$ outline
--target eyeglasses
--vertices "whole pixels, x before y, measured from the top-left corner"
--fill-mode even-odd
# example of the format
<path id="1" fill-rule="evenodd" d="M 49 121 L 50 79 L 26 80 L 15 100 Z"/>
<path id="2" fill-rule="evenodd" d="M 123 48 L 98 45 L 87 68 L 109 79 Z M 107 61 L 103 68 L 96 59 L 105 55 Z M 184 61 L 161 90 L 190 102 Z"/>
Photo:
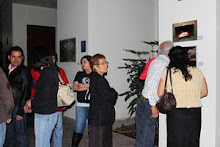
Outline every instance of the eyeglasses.
<path id="1" fill-rule="evenodd" d="M 109 62 L 105 61 L 107 62 L 98 63 L 94 65 L 105 65 L 109 66 Z"/>

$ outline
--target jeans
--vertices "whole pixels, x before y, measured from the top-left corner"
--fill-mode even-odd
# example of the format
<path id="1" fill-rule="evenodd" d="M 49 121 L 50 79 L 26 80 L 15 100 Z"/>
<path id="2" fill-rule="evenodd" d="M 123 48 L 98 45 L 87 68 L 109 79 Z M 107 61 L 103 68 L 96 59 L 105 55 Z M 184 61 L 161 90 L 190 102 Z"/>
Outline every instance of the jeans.
<path id="1" fill-rule="evenodd" d="M 76 106 L 76 122 L 75 131 L 76 133 L 80 133 L 83 134 L 86 124 L 87 118 L 88 120 L 88 115 L 89 107 L 84 107 Z"/>
<path id="2" fill-rule="evenodd" d="M 154 147 L 155 130 L 156 124 L 156 118 L 152 118 L 151 115 L 152 115 L 151 106 L 149 103 L 148 99 L 145 100 L 139 99 L 137 104 L 136 115 L 136 147 Z"/>
<path id="3" fill-rule="evenodd" d="M 3 147 L 5 141 L 6 131 L 6 123 L 4 122 L 0 124 L 0 133 L 1 131 L 0 136 L 0 147 Z"/>
<path id="4" fill-rule="evenodd" d="M 58 114 L 58 119 L 54 130 L 53 133 L 52 142 L 53 140 L 53 147 L 62 147 L 63 133 L 63 112 L 57 112 Z"/>
<path id="5" fill-rule="evenodd" d="M 50 141 L 52 134 L 53 131 L 57 122 L 58 117 L 58 113 L 56 111 L 55 113 L 49 114 L 41 114 L 35 113 L 34 123 L 35 137 L 35 147 L 50 147 Z"/>
<path id="6" fill-rule="evenodd" d="M 16 121 L 17 112 L 19 108 L 20 107 L 16 106 L 15 107 L 12 113 L 12 119 L 11 123 L 7 124 L 6 136 L 5 147 L 28 147 L 28 140 L 27 133 L 27 129 L 26 114 L 24 114 L 23 119 L 18 121 L 17 119 Z"/>

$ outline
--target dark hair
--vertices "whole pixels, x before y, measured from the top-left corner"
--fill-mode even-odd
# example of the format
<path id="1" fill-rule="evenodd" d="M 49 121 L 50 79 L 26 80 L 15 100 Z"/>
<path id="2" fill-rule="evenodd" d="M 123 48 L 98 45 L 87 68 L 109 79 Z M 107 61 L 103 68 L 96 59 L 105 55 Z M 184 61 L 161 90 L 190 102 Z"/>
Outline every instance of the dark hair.
<path id="1" fill-rule="evenodd" d="M 95 67 L 93 66 L 99 64 L 99 59 L 105 59 L 105 56 L 101 54 L 95 54 L 90 60 L 90 65 L 92 70 L 94 71 L 93 67 Z"/>
<path id="2" fill-rule="evenodd" d="M 21 47 L 17 46 L 12 46 L 8 52 L 8 55 L 11 55 L 12 51 L 17 51 L 21 52 L 21 54 L 24 58 L 24 53 Z"/>
<path id="3" fill-rule="evenodd" d="M 58 58 L 57 53 L 55 51 L 50 49 L 49 51 L 50 51 L 51 56 L 54 56 L 57 63 Z"/>
<path id="4" fill-rule="evenodd" d="M 168 55 L 170 59 L 170 62 L 168 67 L 169 69 L 174 68 L 175 72 L 178 72 L 176 71 L 181 70 L 182 73 L 185 79 L 185 81 L 191 80 L 192 79 L 192 75 L 189 72 L 187 68 L 188 66 L 189 68 L 190 64 L 187 51 L 184 47 L 178 46 L 174 47 L 170 50 L 170 51 Z"/>
<path id="5" fill-rule="evenodd" d="M 40 70 L 41 67 L 48 66 L 52 65 L 52 59 L 49 49 L 42 47 L 36 47 L 36 49 L 35 47 L 33 51 L 32 60 L 33 68 L 37 70 Z"/>
<path id="6" fill-rule="evenodd" d="M 81 65 L 82 64 L 82 60 L 85 59 L 87 59 L 90 63 L 90 59 L 93 57 L 89 55 L 86 55 L 82 57 L 80 61 Z"/>

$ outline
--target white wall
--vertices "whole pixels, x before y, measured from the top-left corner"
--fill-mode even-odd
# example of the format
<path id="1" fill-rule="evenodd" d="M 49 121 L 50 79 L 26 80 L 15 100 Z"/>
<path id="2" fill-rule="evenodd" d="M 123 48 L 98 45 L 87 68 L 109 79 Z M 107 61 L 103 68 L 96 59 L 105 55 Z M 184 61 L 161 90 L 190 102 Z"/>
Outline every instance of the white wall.
<path id="1" fill-rule="evenodd" d="M 219 1 L 215 1 L 217 2 L 216 6 L 217 10 L 216 14 L 217 12 L 217 30 L 216 32 L 217 36 L 216 41 L 217 45 L 216 50 L 217 53 L 216 54 L 217 64 L 216 66 L 217 70 L 217 74 L 215 75 L 220 75 L 220 57 L 219 59 L 220 53 L 219 49 L 220 47 L 220 26 L 219 28 L 220 22 L 220 3 Z M 219 147 L 220 145 L 220 118 L 219 116 L 220 108 L 218 104 L 220 104 L 220 100 L 217 96 L 219 96 L 220 94 L 220 90 L 216 89 L 216 115 L 215 114 L 216 120 L 216 133 L 215 131 L 216 135 L 216 147 Z M 217 76 L 216 85 L 217 89 L 218 88 L 220 87 L 220 76 Z"/>
<path id="2" fill-rule="evenodd" d="M 87 40 L 88 36 L 88 0 L 70 0 L 60 1 L 58 0 L 57 7 L 57 25 L 58 23 L 57 30 L 57 51 L 59 55 L 59 41 L 65 39 L 76 37 L 77 48 L 76 53 L 76 61 L 78 62 L 73 62 L 57 63 L 62 67 L 63 67 L 67 74 L 70 83 L 72 83 L 74 78 L 76 74 L 81 68 L 79 62 L 79 61 L 82 56 L 87 54 L 89 52 L 83 53 L 81 53 L 79 47 L 80 40 L 85 39 Z M 65 115 L 71 118 L 75 118 L 75 106 L 65 112 Z"/>
<path id="3" fill-rule="evenodd" d="M 154 0 L 140 0 L 136 1 L 132 0 L 89 0 L 89 31 L 88 35 L 89 43 L 89 53 L 92 54 L 101 53 L 105 55 L 110 64 L 108 74 L 106 77 L 112 87 L 113 87 L 120 93 L 127 91 L 128 87 L 126 70 L 118 69 L 118 67 L 124 65 L 122 58 L 135 58 L 130 53 L 126 53 L 123 49 L 133 49 L 142 51 L 146 51 L 149 47 L 140 41 L 153 41 L 158 39 L 155 37 L 157 33 L 155 25 L 156 19 L 155 9 L 156 5 Z M 116 106 L 116 119 L 124 119 L 129 117 L 127 107 L 129 103 L 124 101 L 124 97 L 119 97 Z"/>
<path id="4" fill-rule="evenodd" d="M 157 17 L 155 9 L 157 6 L 155 0 L 141 0 L 137 1 L 129 0 L 90 0 L 86 1 L 72 0 L 61 1 L 63 2 L 58 1 L 58 40 L 65 39 L 71 37 L 77 37 L 78 43 L 83 38 L 88 38 L 88 51 L 85 53 L 92 55 L 99 53 L 106 55 L 107 59 L 110 63 L 109 70 L 107 78 L 111 86 L 115 88 L 120 94 L 128 89 L 127 76 L 125 70 L 118 69 L 118 66 L 123 66 L 122 58 L 134 57 L 129 54 L 124 52 L 123 49 L 129 49 L 144 50 L 151 49 L 146 45 L 140 42 L 144 40 L 147 41 L 158 40 L 154 38 L 157 34 L 155 22 L 157 22 Z M 116 107 L 116 119 L 123 119 L 129 117 L 127 108 L 128 104 L 124 102 L 124 97 L 119 97 Z M 77 71 L 80 70 L 80 64 L 72 62 L 74 63 L 59 63 L 60 66 L 64 67 L 70 80 L 74 77 Z M 74 108 L 73 108 L 64 114 L 70 117 L 75 118 Z M 77 61 L 79 61 L 83 54 L 79 52 L 79 45 L 78 45 L 77 52 Z"/>
<path id="5" fill-rule="evenodd" d="M 47 26 L 56 27 L 57 21 L 57 14 L 56 9 L 48 8 L 33 6 L 26 5 L 14 3 L 12 5 L 12 22 L 13 26 L 12 27 L 13 41 L 13 45 L 17 45 L 21 47 L 24 51 L 24 55 L 27 56 L 27 25 L 32 25 Z M 27 59 L 26 57 L 25 64 L 27 63 Z"/>
<path id="6" fill-rule="evenodd" d="M 217 93 L 216 89 L 217 81 L 217 70 L 219 74 L 219 63 L 217 68 L 217 61 L 216 57 L 217 53 L 216 42 L 216 0 L 208 0 L 204 1 L 198 0 L 185 0 L 181 1 L 173 0 L 166 1 L 160 0 L 159 3 L 159 41 L 161 42 L 165 40 L 172 40 L 172 24 L 187 21 L 193 20 L 197 20 L 198 28 L 197 32 L 198 40 L 194 41 L 180 42 L 176 43 L 176 45 L 189 46 L 197 46 L 197 65 L 203 72 L 208 84 L 209 92 L 208 97 L 202 100 L 203 104 L 202 111 L 202 127 L 200 140 L 201 144 L 201 147 L 217 147 L 216 140 L 216 129 L 219 134 L 219 124 L 216 128 L 216 116 L 217 118 L 216 110 L 219 110 L 216 107 Z M 160 114 L 160 147 L 166 147 L 166 133 L 165 116 Z"/>

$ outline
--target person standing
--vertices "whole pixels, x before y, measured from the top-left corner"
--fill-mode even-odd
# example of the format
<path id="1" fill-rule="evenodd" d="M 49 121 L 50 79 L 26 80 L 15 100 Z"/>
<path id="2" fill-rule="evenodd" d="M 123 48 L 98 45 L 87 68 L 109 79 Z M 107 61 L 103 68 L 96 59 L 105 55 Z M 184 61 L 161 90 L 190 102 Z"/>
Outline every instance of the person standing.
<path id="1" fill-rule="evenodd" d="M 1 67 L 0 69 L 0 102 L 0 135 L 0 147 L 2 147 L 4 145 L 6 133 L 6 122 L 8 125 L 11 121 L 11 118 L 12 112 L 14 108 L 14 101 L 11 89 L 11 87 L 5 74 Z"/>
<path id="2" fill-rule="evenodd" d="M 61 107 L 59 108 L 58 109 L 58 118 L 57 122 L 53 131 L 52 137 L 52 141 L 53 147 L 62 147 L 63 135 L 63 111 L 66 110 L 67 107 Z M 65 72 L 62 68 L 57 66 L 56 61 L 57 63 L 57 53 L 55 51 L 51 50 L 50 51 L 50 55 L 52 59 L 52 63 L 57 69 L 60 75 L 64 82 L 64 83 L 68 84 L 69 83 Z M 31 98 L 33 98 L 36 92 L 36 84 L 40 76 L 41 72 L 39 70 L 35 70 L 33 67 L 31 70 L 31 74 L 33 79 L 33 83 L 31 91 Z M 37 53 L 39 48 L 35 48 L 35 53 L 33 54 L 33 58 Z"/>
<path id="3" fill-rule="evenodd" d="M 34 121 L 35 141 L 35 146 L 38 147 L 49 147 L 50 145 L 50 140 L 54 129 L 58 119 L 58 115 L 57 110 L 58 112 L 57 103 L 57 94 L 59 83 L 58 72 L 57 68 L 52 62 L 52 58 L 50 53 L 48 49 L 47 48 L 39 47 L 38 49 L 37 47 L 37 52 L 33 60 L 33 65 L 34 69 L 39 71 L 40 72 L 40 76 L 36 83 L 36 89 L 35 87 L 36 92 L 32 99 L 27 101 L 26 100 L 26 105 L 34 110 Z"/>
<path id="4" fill-rule="evenodd" d="M 63 137 L 63 111 L 67 109 L 67 107 L 58 107 L 58 119 L 56 124 L 52 135 L 52 139 L 53 147 L 62 147 Z M 58 67 L 56 63 L 57 63 L 57 53 L 54 51 L 51 52 L 52 60 L 52 64 L 56 66 L 58 71 L 60 75 L 60 76 L 64 82 L 65 84 L 69 84 L 69 82 L 67 78 L 66 73 L 61 67 Z"/>
<path id="5" fill-rule="evenodd" d="M 152 61 L 149 68 L 147 73 L 147 77 L 145 81 L 144 87 L 142 91 L 142 95 L 139 99 L 137 103 L 136 114 L 136 147 L 154 147 L 155 132 L 156 122 L 156 118 L 158 117 L 159 113 L 158 109 L 155 107 L 156 103 L 159 98 L 157 94 L 158 85 L 159 85 L 160 78 L 165 68 L 167 67 L 169 63 L 169 59 L 168 54 L 171 48 L 173 47 L 173 43 L 170 41 L 166 41 L 162 43 L 161 43 L 159 47 L 159 56 Z"/>
<path id="6" fill-rule="evenodd" d="M 166 73 L 167 75 L 167 70 L 171 70 L 171 74 L 173 93 L 175 96 L 177 105 L 175 109 L 167 113 L 167 147 L 199 147 L 200 140 L 201 124 L 201 109 L 202 105 L 201 98 L 202 98 L 208 95 L 208 90 L 206 81 L 202 71 L 192 65 L 189 60 L 187 51 L 183 47 L 177 46 L 173 48 L 169 51 L 170 62 L 168 68 L 163 73 L 161 77 L 160 82 L 158 89 L 158 95 L 159 97 L 163 96 L 164 92 Z M 167 91 L 171 92 L 170 76 L 168 76 L 167 83 L 166 88 L 167 86 Z"/>
<path id="7" fill-rule="evenodd" d="M 105 78 L 104 75 L 107 73 L 108 69 L 108 63 L 106 60 L 105 56 L 101 54 L 97 54 L 92 57 L 90 61 L 91 67 L 93 71 L 91 77 L 90 88 L 91 100 L 90 98 L 89 119 L 89 147 L 111 147 L 113 146 L 112 141 L 112 126 L 115 120 L 115 110 L 114 106 L 116 102 L 118 95 L 114 88 L 111 88 L 108 82 Z"/>
<path id="8" fill-rule="evenodd" d="M 25 104 L 26 100 L 28 100 L 30 96 L 31 88 L 31 75 L 28 69 L 23 63 L 24 58 L 23 51 L 19 46 L 12 46 L 9 51 L 8 60 L 10 61 L 10 65 L 8 67 L 5 71 L 12 89 L 15 106 L 15 107 L 12 114 L 12 119 L 11 123 L 7 125 L 6 139 L 5 146 L 6 147 L 28 147 L 27 126 L 26 118 L 26 114 L 24 112 L 23 108 Z"/>
<path id="9" fill-rule="evenodd" d="M 74 132 L 72 140 L 72 147 L 78 147 L 79 143 L 83 136 L 83 134 L 86 124 L 88 118 L 89 104 L 90 93 L 89 92 L 90 80 L 92 69 L 91 71 L 90 62 L 91 56 L 87 55 L 81 58 L 81 64 L 83 71 L 79 71 L 76 75 L 73 84 L 73 90 L 77 92 L 76 114 L 76 123 Z"/>

